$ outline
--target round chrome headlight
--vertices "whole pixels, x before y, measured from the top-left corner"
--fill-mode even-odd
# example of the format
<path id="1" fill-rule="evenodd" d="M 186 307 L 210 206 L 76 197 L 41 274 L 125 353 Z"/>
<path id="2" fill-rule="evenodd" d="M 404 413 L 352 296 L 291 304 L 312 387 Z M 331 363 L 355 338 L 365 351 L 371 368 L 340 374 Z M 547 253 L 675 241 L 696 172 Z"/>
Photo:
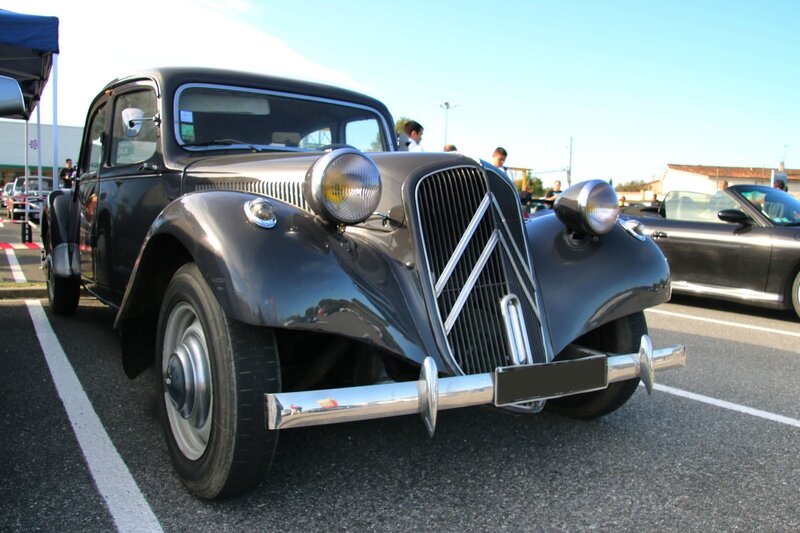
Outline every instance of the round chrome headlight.
<path id="1" fill-rule="evenodd" d="M 555 203 L 554 208 L 559 218 L 567 227 L 576 232 L 593 235 L 601 235 L 610 231 L 616 222 L 619 214 L 619 201 L 615 191 L 609 184 L 601 180 L 591 180 L 574 185 L 560 194 Z"/>
<path id="2" fill-rule="evenodd" d="M 376 211 L 381 195 L 381 183 L 379 170 L 373 161 L 357 149 L 343 148 L 331 152 L 319 158 L 307 173 L 304 189 L 306 199 L 317 214 L 336 224 L 355 224 L 361 222 Z"/>

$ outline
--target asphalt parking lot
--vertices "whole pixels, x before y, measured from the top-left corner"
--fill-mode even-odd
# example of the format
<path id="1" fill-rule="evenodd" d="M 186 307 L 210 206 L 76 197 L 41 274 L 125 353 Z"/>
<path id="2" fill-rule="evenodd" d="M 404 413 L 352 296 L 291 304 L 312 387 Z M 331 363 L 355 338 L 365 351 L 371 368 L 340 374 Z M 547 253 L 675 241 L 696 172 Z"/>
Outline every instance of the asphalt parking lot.
<path id="1" fill-rule="evenodd" d="M 4 404 L 0 448 L 0 531 L 97 531 L 488 531 L 795 531 L 799 529 L 800 435 L 800 320 L 789 314 L 679 297 L 646 313 L 654 345 L 687 344 L 688 368 L 656 374 L 657 388 L 649 398 L 642 388 L 621 410 L 593 422 L 580 422 L 548 414 L 521 417 L 487 407 L 440 412 L 435 438 L 430 439 L 419 416 L 282 431 L 274 466 L 256 490 L 238 499 L 208 503 L 190 496 L 172 473 L 155 410 L 154 376 L 151 371 L 130 382 L 122 371 L 112 311 L 85 297 L 76 316 L 50 316 L 44 299 L 32 293 L 0 299 L 0 320 L 5 334 L 0 349 L 0 392 Z M 32 290 L 42 290 L 37 249 L 13 250 Z M 12 289 L 10 255 L 0 259 L 0 278 L 4 289 Z"/>

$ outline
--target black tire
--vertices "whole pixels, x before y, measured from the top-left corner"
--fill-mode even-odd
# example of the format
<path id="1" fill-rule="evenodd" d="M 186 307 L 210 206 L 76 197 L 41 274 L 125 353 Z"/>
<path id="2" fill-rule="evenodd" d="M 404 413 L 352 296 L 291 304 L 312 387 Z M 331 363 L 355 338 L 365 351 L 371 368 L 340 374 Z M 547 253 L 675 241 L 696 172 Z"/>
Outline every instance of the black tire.
<path id="1" fill-rule="evenodd" d="M 800 318 L 800 272 L 798 272 L 795 277 L 791 290 L 791 300 L 794 311 Z"/>
<path id="2" fill-rule="evenodd" d="M 550 400 L 546 403 L 546 409 L 561 415 L 579 419 L 588 420 L 606 415 L 621 407 L 634 394 L 639 382 L 639 378 L 613 383 L 603 390 Z M 584 336 L 578 344 L 610 354 L 618 354 L 638 352 L 642 335 L 647 334 L 647 325 L 643 312 L 638 312 L 606 324 Z"/>
<path id="3" fill-rule="evenodd" d="M 278 432 L 266 429 L 263 393 L 280 391 L 280 374 L 278 354 L 274 333 L 271 329 L 248 326 L 227 317 L 195 264 L 190 263 L 179 268 L 168 285 L 159 315 L 156 361 L 159 412 L 162 420 L 169 451 L 177 475 L 190 491 L 203 498 L 212 499 L 237 495 L 257 485 L 270 465 L 276 448 Z M 197 393 L 193 396 L 178 382 L 188 374 L 180 369 L 190 366 L 209 377 L 195 379 Z"/>
<path id="4" fill-rule="evenodd" d="M 52 311 L 58 315 L 70 315 L 74 313 L 78 306 L 80 298 L 80 276 L 62 277 L 56 276 L 51 268 L 47 267 L 47 280 L 46 282 L 49 305 Z"/>

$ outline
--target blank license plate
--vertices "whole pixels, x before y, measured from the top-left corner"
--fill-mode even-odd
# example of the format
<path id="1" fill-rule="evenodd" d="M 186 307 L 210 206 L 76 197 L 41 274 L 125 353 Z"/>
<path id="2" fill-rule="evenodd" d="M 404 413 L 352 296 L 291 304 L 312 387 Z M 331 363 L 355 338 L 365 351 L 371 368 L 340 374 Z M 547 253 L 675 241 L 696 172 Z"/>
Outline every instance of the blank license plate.
<path id="1" fill-rule="evenodd" d="M 497 406 L 558 397 L 578 392 L 587 392 L 607 388 L 607 360 L 604 354 L 575 360 L 523 366 L 501 367 L 494 374 L 494 402 Z"/>

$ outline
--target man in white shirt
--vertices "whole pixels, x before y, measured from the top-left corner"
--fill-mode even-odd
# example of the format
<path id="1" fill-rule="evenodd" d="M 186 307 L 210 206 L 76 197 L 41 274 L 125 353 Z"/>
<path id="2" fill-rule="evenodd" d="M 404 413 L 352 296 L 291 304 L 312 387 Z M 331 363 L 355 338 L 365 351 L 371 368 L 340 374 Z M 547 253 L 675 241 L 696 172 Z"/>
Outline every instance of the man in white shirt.
<path id="1" fill-rule="evenodd" d="M 409 139 L 408 146 L 408 151 L 413 152 L 419 152 L 424 151 L 420 144 L 422 139 L 423 128 L 417 121 L 409 120 L 404 127 L 404 132 Z"/>

